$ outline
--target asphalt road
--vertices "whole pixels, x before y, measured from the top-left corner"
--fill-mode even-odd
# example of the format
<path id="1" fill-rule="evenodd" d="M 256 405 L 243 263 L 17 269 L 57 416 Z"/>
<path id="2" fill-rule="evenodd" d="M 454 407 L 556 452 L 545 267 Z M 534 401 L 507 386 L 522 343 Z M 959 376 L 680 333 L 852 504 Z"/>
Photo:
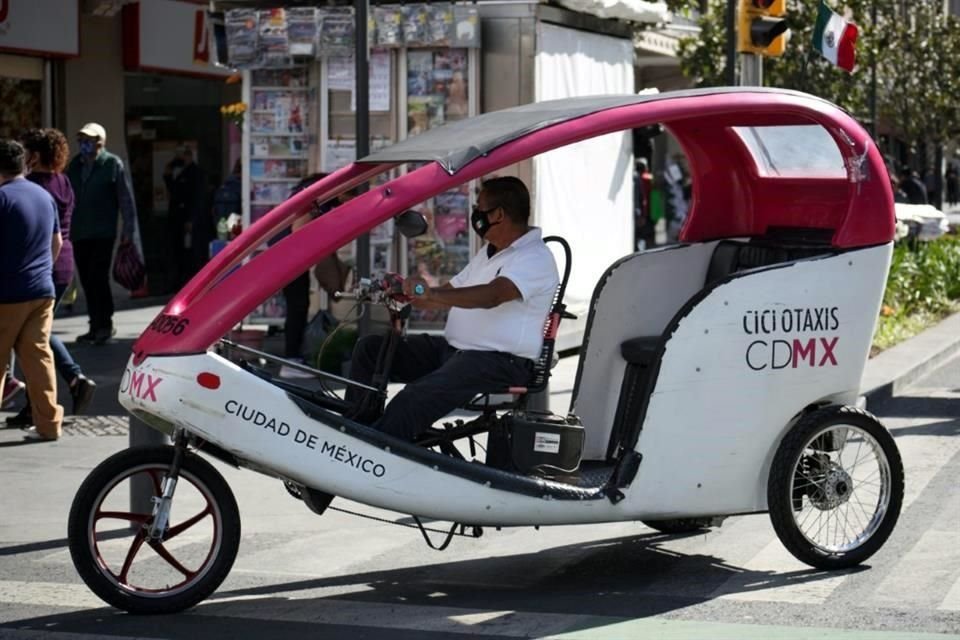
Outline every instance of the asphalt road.
<path id="1" fill-rule="evenodd" d="M 883 406 L 870 407 L 893 431 L 908 471 L 905 502 L 899 525 L 885 547 L 858 570 L 830 573 L 810 569 L 794 560 L 780 545 L 765 514 L 732 518 L 707 535 L 666 536 L 635 522 L 585 527 L 490 530 L 479 540 L 457 539 L 444 554 L 426 549 L 417 531 L 334 512 L 318 519 L 288 497 L 278 482 L 245 471 L 223 470 L 238 497 L 245 532 L 234 571 L 215 595 L 188 613 L 159 618 L 125 615 L 103 605 L 78 579 L 65 549 L 64 517 L 76 486 L 94 464 L 125 445 L 125 436 L 66 437 L 56 444 L 58 460 L 51 462 L 49 445 L 0 448 L 0 495 L 4 505 L 0 522 L 0 638 L 68 640 L 98 637 L 183 638 L 366 638 L 553 637 L 569 639 L 632 638 L 816 638 L 901 640 L 960 636 L 960 360 L 956 358 Z M 340 506 L 407 523 L 396 515 L 336 502 Z M 0 431 L 0 445 L 13 437 Z"/>

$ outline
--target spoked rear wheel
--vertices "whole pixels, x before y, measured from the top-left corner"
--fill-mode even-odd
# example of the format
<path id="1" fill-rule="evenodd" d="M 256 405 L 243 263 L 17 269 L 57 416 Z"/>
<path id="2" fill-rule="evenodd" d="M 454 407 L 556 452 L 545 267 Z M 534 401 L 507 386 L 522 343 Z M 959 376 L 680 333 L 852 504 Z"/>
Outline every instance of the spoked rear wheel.
<path id="1" fill-rule="evenodd" d="M 768 507 L 773 526 L 785 547 L 798 559 L 812 566 L 823 569 L 847 568 L 861 563 L 879 550 L 891 533 L 898 518 L 903 499 L 904 477 L 901 459 L 892 436 L 874 416 L 850 407 L 834 407 L 816 410 L 800 420 L 783 439 L 772 463 L 768 484 Z"/>
<path id="2" fill-rule="evenodd" d="M 190 453 L 184 454 L 166 528 L 150 533 L 155 516 L 153 512 L 132 512 L 130 506 L 131 483 L 140 478 L 152 487 L 155 500 L 161 495 L 164 480 L 174 459 L 174 447 L 130 448 L 113 455 L 94 469 L 78 490 L 71 509 L 68 526 L 70 551 L 76 569 L 89 588 L 107 603 L 128 612 L 153 614 L 177 612 L 193 606 L 209 596 L 225 579 L 237 554 L 240 536 L 240 519 L 235 499 L 224 479 L 208 462 Z"/>

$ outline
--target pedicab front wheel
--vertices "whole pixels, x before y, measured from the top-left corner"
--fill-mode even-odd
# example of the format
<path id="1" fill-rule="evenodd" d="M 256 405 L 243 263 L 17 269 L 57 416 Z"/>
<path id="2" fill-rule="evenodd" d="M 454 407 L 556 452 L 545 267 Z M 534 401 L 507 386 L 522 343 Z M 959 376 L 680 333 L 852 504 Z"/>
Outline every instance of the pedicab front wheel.
<path id="1" fill-rule="evenodd" d="M 156 525 L 158 514 L 157 501 L 174 458 L 174 447 L 134 447 L 115 454 L 96 467 L 81 485 L 72 504 L 68 526 L 70 552 L 77 571 L 89 588 L 107 603 L 130 613 L 153 614 L 178 612 L 196 605 L 210 595 L 226 578 L 237 554 L 240 536 L 240 519 L 235 499 L 227 483 L 212 465 L 196 455 L 185 452 L 165 525 Z M 153 512 L 131 512 L 129 500 L 131 482 L 140 477 L 153 488 Z"/>
<path id="2" fill-rule="evenodd" d="M 855 408 L 833 406 L 814 411 L 800 419 L 784 437 L 774 458 L 768 481 L 768 508 L 773 527 L 784 546 L 800 561 L 820 569 L 842 569 L 860 564 L 879 550 L 891 533 L 897 521 L 903 500 L 904 476 L 901 458 L 892 436 L 873 415 Z"/>

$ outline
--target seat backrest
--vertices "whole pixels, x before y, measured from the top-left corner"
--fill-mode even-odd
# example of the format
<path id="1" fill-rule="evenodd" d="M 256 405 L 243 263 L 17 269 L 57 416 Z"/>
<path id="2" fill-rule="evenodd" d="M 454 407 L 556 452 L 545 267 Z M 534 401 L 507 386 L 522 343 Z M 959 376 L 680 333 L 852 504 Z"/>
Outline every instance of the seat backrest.
<path id="1" fill-rule="evenodd" d="M 715 248 L 708 267 L 705 284 L 708 285 L 722 278 L 739 271 L 782 263 L 831 252 L 830 246 L 800 246 L 780 245 L 758 241 L 723 240 L 719 242 Z"/>
<path id="2" fill-rule="evenodd" d="M 570 274 L 572 261 L 572 251 L 567 241 L 559 236 L 549 236 L 542 239 L 545 244 L 554 243 L 560 245 L 564 252 L 565 262 L 560 282 L 557 287 L 551 307 L 544 324 L 543 335 L 543 342 L 540 353 L 536 361 L 527 389 L 528 393 L 539 392 L 546 388 L 550 375 L 556 340 L 560 323 L 566 308 L 563 300 Z"/>

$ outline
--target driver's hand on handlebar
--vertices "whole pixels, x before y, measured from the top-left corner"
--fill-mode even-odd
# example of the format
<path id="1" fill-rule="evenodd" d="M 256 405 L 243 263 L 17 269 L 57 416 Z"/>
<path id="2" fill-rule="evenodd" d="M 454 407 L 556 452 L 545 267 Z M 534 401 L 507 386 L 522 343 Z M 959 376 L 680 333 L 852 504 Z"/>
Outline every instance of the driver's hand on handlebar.
<path id="1" fill-rule="evenodd" d="M 411 297 L 415 307 L 417 303 L 429 301 L 431 297 L 431 288 L 424 278 L 416 276 L 411 276 L 404 280 L 403 287 L 404 294 Z"/>

